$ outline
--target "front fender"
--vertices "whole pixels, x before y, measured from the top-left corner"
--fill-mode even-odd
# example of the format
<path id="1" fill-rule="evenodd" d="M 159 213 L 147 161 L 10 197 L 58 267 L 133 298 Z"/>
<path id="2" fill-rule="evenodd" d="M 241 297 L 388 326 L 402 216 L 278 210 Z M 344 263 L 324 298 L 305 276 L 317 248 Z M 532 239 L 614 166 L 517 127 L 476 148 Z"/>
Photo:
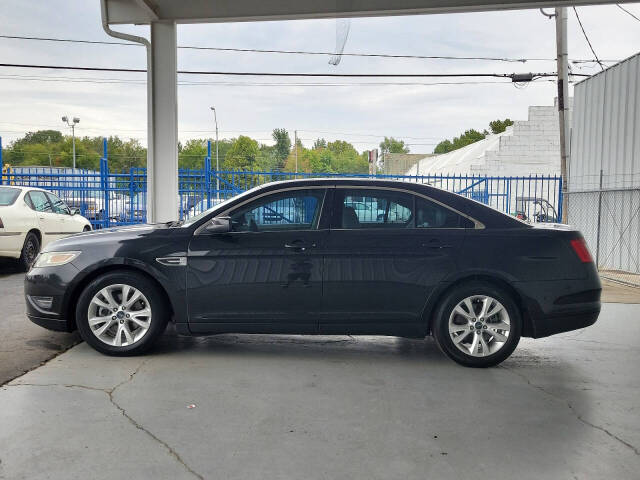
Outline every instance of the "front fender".
<path id="1" fill-rule="evenodd" d="M 73 318 L 75 311 L 75 303 L 85 285 L 103 273 L 120 269 L 136 271 L 148 277 L 160 286 L 170 303 L 176 323 L 187 323 L 186 267 L 164 266 L 127 257 L 114 257 L 83 267 L 75 265 L 79 272 L 70 283 L 63 301 L 65 310 L 69 313 L 69 318 Z"/>

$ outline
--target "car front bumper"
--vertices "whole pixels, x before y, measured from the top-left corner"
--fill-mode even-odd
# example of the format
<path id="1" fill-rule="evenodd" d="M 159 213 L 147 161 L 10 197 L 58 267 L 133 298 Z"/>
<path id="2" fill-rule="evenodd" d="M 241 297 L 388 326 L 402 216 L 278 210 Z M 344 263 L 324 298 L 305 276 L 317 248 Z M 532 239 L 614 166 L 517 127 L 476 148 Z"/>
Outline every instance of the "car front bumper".
<path id="1" fill-rule="evenodd" d="M 50 330 L 71 332 L 76 329 L 66 308 L 67 295 L 74 280 L 78 275 L 78 269 L 70 263 L 62 266 L 41 268 L 33 268 L 25 275 L 24 288 L 27 317 L 34 323 Z"/>

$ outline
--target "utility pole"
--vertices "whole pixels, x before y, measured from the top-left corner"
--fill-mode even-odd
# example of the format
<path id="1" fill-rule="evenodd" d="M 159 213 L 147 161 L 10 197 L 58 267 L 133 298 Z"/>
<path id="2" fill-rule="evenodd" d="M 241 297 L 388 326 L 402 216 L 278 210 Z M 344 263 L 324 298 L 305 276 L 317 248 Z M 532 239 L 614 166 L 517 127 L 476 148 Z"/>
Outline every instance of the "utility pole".
<path id="1" fill-rule="evenodd" d="M 76 164 L 75 143 L 75 127 L 80 121 L 79 117 L 74 117 L 70 123 L 69 120 L 67 116 L 63 116 L 62 121 L 64 122 L 71 128 L 72 132 L 72 137 L 73 159 L 73 170 L 77 169 L 76 168 Z"/>
<path id="2" fill-rule="evenodd" d="M 220 189 L 219 168 L 218 145 L 218 126 L 216 108 L 212 106 L 210 107 L 214 114 L 215 127 L 216 139 L 216 189 L 217 193 L 216 197 L 217 199 L 217 203 L 220 203 Z"/>
<path id="3" fill-rule="evenodd" d="M 567 20 L 567 11 L 566 7 L 555 8 L 556 35 L 557 51 L 557 82 L 558 98 L 557 102 L 559 118 L 560 142 L 561 166 L 562 194 L 562 223 L 567 223 L 568 213 L 567 209 L 568 199 L 567 193 L 568 187 L 568 180 L 567 169 L 570 150 L 569 139 L 570 141 L 569 116 L 569 101 L 568 84 L 569 80 L 568 59 Z"/>
<path id="4" fill-rule="evenodd" d="M 298 144 L 297 137 L 297 130 L 294 130 L 294 134 L 295 154 L 295 172 L 297 175 L 298 171 L 298 155 L 297 142 Z"/>

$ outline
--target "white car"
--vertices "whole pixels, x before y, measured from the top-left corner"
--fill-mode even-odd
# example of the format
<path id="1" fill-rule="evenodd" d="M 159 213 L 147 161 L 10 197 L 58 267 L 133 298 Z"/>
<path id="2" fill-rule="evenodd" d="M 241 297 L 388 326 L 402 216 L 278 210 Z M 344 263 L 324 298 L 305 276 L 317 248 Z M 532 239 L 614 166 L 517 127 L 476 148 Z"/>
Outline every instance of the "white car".
<path id="1" fill-rule="evenodd" d="M 0 257 L 19 258 L 24 268 L 29 268 L 42 248 L 50 242 L 69 235 L 91 230 L 91 223 L 75 210 L 71 210 L 59 197 L 47 191 L 38 188 L 14 186 L 0 186 Z"/>

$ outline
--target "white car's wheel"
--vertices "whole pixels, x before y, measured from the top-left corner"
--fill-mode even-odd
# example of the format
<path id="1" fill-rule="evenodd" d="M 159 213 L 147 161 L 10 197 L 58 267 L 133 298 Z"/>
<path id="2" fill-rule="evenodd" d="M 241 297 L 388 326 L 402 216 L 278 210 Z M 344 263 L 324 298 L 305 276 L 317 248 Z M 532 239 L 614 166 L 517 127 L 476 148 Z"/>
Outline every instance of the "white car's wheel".
<path id="1" fill-rule="evenodd" d="M 37 235 L 33 232 L 29 232 L 26 237 L 23 246 L 21 253 L 20 260 L 22 267 L 26 270 L 28 270 L 34 262 L 40 250 L 41 245 Z"/>

